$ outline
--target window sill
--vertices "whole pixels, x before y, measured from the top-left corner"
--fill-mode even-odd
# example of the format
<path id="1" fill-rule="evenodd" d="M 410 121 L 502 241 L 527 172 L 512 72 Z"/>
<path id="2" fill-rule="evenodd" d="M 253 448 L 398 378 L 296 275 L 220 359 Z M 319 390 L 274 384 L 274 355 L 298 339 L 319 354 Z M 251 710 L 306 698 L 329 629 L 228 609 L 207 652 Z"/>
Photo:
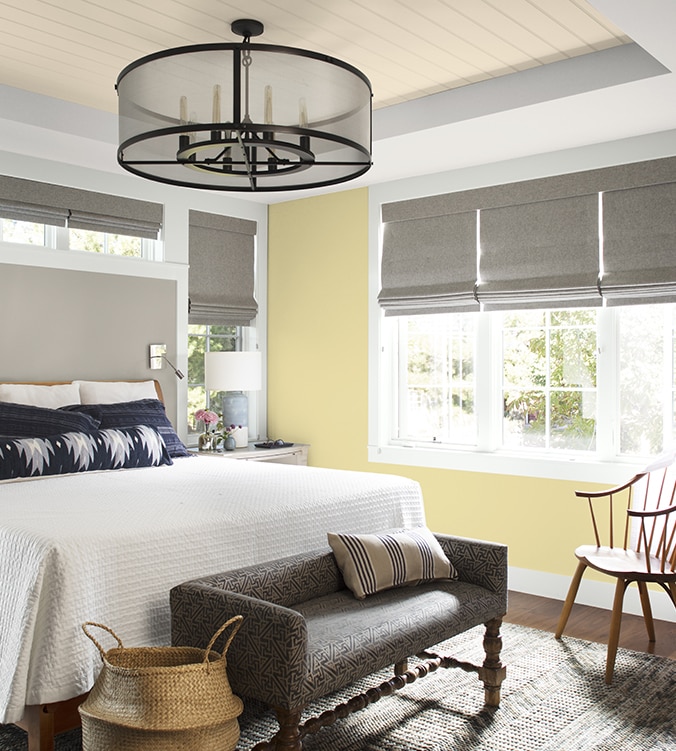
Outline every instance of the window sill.
<path id="1" fill-rule="evenodd" d="M 594 482 L 606 484 L 620 484 L 641 470 L 649 460 L 614 462 L 581 457 L 555 458 L 534 453 L 529 455 L 500 452 L 491 453 L 459 449 L 405 446 L 371 446 L 367 447 L 369 462 L 464 471 L 582 482 Z"/>

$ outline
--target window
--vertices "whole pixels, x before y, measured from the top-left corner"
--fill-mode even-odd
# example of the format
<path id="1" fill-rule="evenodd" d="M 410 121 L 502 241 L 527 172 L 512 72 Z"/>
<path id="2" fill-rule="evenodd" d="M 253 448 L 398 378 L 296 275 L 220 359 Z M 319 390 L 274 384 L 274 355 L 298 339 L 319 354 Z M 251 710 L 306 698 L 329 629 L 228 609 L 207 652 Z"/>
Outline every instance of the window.
<path id="1" fill-rule="evenodd" d="M 596 417 L 596 311 L 590 310 L 560 311 L 534 311 L 506 314 L 501 316 L 503 381 L 501 394 L 503 407 L 501 445 L 513 449 L 531 447 L 546 450 L 569 450 L 592 451 L 595 447 Z"/>
<path id="2" fill-rule="evenodd" d="M 147 238 L 121 234 L 117 234 L 81 229 L 70 229 L 32 222 L 3 218 L 0 224 L 0 240 L 18 244 L 25 244 L 63 250 L 74 250 L 152 260 L 161 260 L 161 242 Z"/>
<path id="3" fill-rule="evenodd" d="M 380 400 L 381 445 L 485 452 L 496 454 L 621 461 L 639 460 L 662 452 L 676 440 L 676 303 L 593 309 L 538 310 L 401 316 L 384 319 L 380 393 L 391 396 Z"/>
<path id="4" fill-rule="evenodd" d="M 162 260 L 158 239 L 162 226 L 164 208 L 163 204 L 8 176 L 0 174 L 0 241 L 35 245 L 62 250 L 80 250 L 102 254 Z"/>
<path id="5" fill-rule="evenodd" d="M 132 257 L 143 257 L 142 250 L 142 238 L 80 229 L 70 229 L 69 234 L 69 249 Z"/>
<path id="6" fill-rule="evenodd" d="M 399 438 L 464 445 L 476 445 L 475 384 L 474 378 L 475 362 L 476 317 L 470 315 L 430 315 L 399 318 L 399 351 L 401 355 L 397 370 L 401 375 L 398 410 L 399 422 L 395 429 Z"/>
<path id="7" fill-rule="evenodd" d="M 210 409 L 216 412 L 221 412 L 222 392 L 207 392 L 205 387 L 204 356 L 205 352 L 214 351 L 235 351 L 241 349 L 242 337 L 242 328 L 237 326 L 215 326 L 191 324 L 188 328 L 188 431 L 189 437 L 196 437 L 203 429 L 202 424 L 195 421 L 194 416 L 195 412 L 200 409 Z"/>
<path id="8" fill-rule="evenodd" d="M 2 219 L 0 226 L 1 233 L 0 237 L 3 241 L 22 244 L 27 244 L 43 246 L 46 245 L 45 238 L 45 225 L 33 222 L 23 221 L 11 219 Z"/>

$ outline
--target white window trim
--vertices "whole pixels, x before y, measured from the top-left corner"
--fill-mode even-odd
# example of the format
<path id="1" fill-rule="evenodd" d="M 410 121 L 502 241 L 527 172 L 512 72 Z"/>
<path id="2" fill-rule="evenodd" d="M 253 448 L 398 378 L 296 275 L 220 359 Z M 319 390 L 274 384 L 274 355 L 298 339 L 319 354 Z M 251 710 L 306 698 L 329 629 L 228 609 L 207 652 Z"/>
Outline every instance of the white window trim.
<path id="1" fill-rule="evenodd" d="M 617 459 L 611 454 L 605 457 L 597 452 L 591 457 L 581 454 L 569 453 L 559 456 L 551 452 L 544 453 L 536 449 L 503 450 L 489 442 L 499 436 L 500 426 L 495 424 L 500 408 L 495 402 L 499 395 L 499 337 L 491 335 L 491 329 L 498 316 L 490 314 L 478 314 L 479 344 L 475 371 L 477 375 L 476 402 L 479 442 L 477 446 L 457 447 L 405 440 L 391 439 L 397 424 L 396 410 L 391 409 L 396 402 L 395 381 L 390 374 L 397 365 L 396 346 L 390 346 L 390 340 L 397 336 L 394 326 L 386 335 L 387 321 L 381 323 L 379 332 L 381 345 L 376 367 L 381 386 L 369 404 L 378 410 L 373 419 L 376 434 L 369 437 L 369 461 L 425 467 L 557 479 L 619 483 L 640 469 L 646 459 Z M 606 414 L 606 420 L 598 419 L 598 425 L 605 424 L 611 435 L 606 436 L 613 446 L 616 428 L 612 389 L 599 389 L 599 394 L 608 394 L 600 407 Z M 613 317 L 599 310 L 599 323 L 612 331 Z M 492 348 L 485 346 L 490 340 Z"/>

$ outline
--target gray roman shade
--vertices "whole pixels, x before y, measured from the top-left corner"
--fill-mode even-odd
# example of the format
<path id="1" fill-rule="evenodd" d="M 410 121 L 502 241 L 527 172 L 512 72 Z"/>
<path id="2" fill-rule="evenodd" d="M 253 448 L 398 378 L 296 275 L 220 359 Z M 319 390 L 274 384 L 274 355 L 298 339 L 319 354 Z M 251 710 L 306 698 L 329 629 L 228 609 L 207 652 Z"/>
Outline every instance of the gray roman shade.
<path id="1" fill-rule="evenodd" d="M 480 307 L 474 296 L 476 273 L 476 233 L 477 213 L 473 211 L 425 217 L 408 217 L 405 204 L 390 204 L 383 206 L 384 231 L 381 276 L 382 286 L 378 300 L 386 316 L 431 313 L 477 311 Z"/>
<path id="2" fill-rule="evenodd" d="M 600 306 L 602 302 L 598 289 L 599 248 L 598 225 L 598 195 L 594 194 L 485 209 L 480 212 L 480 282 L 477 293 L 484 310 L 508 310 L 528 308 L 572 307 Z"/>
<path id="3" fill-rule="evenodd" d="M 52 184 L 0 175 L 0 215 L 6 218 L 58 226 L 66 226 L 102 232 L 157 239 L 162 222 L 163 208 L 161 204 L 72 188 Z"/>
<path id="4" fill-rule="evenodd" d="M 195 324 L 248 326 L 257 314 L 258 307 L 254 295 L 255 246 L 256 222 L 238 218 L 191 210 L 189 214 L 189 323 Z"/>
<path id="5" fill-rule="evenodd" d="M 607 192 L 602 195 L 604 243 L 603 247 L 604 269 L 601 284 L 602 293 L 608 305 L 641 304 L 660 302 L 676 302 L 676 181 L 664 184 L 652 185 Z"/>
<path id="6" fill-rule="evenodd" d="M 621 304 L 676 301 L 676 157 L 669 157 L 401 201 L 382 205 L 383 227 L 380 304 L 386 315 L 473 310 L 495 310 L 580 307 Z M 598 236 L 602 220 L 603 240 Z"/>

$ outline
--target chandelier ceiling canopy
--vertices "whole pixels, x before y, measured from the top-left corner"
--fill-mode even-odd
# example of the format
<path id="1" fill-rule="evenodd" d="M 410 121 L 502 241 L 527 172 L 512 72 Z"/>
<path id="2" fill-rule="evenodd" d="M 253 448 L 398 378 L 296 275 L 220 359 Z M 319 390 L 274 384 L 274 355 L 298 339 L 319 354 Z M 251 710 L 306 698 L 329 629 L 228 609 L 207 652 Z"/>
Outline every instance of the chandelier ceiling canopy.
<path id="1" fill-rule="evenodd" d="M 123 168 L 139 176 L 164 183 L 203 189 L 249 192 L 300 190 L 342 183 L 364 174 L 371 166 L 371 86 L 367 77 L 353 66 L 326 55 L 295 48 L 251 43 L 250 39 L 263 33 L 263 23 L 245 18 L 231 23 L 232 32 L 243 37 L 242 42 L 195 45 L 165 50 L 136 60 L 119 73 L 116 85 L 119 104 L 119 135 L 118 162 Z"/>

